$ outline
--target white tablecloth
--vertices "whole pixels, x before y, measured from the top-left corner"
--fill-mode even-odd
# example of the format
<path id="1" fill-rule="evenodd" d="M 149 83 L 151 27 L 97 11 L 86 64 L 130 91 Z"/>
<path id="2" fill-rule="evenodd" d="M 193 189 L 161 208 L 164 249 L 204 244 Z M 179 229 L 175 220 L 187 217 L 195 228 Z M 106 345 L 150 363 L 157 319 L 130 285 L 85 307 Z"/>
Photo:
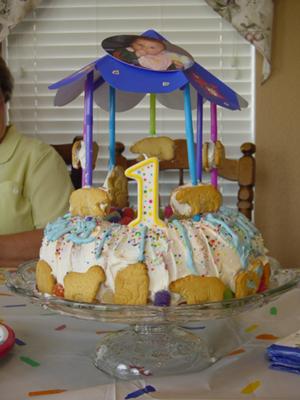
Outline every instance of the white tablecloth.
<path id="1" fill-rule="evenodd" d="M 224 353 L 223 357 L 211 367 L 203 371 L 187 375 L 160 377 L 152 376 L 135 381 L 125 381 L 115 380 L 95 368 L 91 358 L 96 346 L 107 330 L 120 329 L 120 326 L 104 324 L 94 321 L 89 321 L 58 315 L 35 304 L 31 304 L 26 298 L 11 294 L 4 286 L 0 286 L 0 320 L 13 328 L 16 334 L 17 341 L 11 352 L 4 358 L 0 359 L 0 400 L 11 400 L 39 399 L 46 400 L 122 400 L 131 393 L 150 385 L 154 391 L 139 395 L 136 399 L 174 399 L 178 400 L 215 399 L 221 400 L 250 399 L 300 399 L 300 376 L 292 373 L 271 370 L 265 355 L 265 349 L 278 338 L 286 336 L 300 329 L 300 289 L 294 289 L 268 305 L 250 312 L 246 312 L 233 319 L 210 321 L 202 325 L 198 333 L 205 336 L 217 353 Z"/>

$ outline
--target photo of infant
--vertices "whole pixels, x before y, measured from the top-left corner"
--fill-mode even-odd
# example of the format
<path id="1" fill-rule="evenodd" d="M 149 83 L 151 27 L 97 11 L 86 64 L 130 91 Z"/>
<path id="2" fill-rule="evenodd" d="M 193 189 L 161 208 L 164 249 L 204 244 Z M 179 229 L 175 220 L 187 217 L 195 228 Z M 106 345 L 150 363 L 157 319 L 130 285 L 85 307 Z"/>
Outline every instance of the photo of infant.
<path id="1" fill-rule="evenodd" d="M 123 35 L 109 38 L 103 41 L 102 45 L 105 50 L 114 57 L 129 64 L 156 71 L 162 71 L 183 70 L 189 68 L 194 62 L 191 56 L 187 52 L 180 48 L 165 41 L 144 36 Z"/>

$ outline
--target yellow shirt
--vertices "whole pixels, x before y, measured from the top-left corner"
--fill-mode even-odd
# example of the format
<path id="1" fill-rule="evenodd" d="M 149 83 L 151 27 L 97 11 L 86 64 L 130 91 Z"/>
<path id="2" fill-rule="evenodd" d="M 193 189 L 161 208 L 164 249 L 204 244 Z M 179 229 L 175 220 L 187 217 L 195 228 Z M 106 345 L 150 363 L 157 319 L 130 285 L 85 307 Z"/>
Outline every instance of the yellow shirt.
<path id="1" fill-rule="evenodd" d="M 50 146 L 36 139 L 26 137 L 17 132 L 16 128 L 12 125 L 8 127 L 5 137 L 0 144 L 0 234 L 7 234 L 27 231 L 40 228 L 44 228 L 46 224 L 67 212 L 69 205 L 69 197 L 72 190 L 72 184 L 65 163 L 55 150 Z"/>

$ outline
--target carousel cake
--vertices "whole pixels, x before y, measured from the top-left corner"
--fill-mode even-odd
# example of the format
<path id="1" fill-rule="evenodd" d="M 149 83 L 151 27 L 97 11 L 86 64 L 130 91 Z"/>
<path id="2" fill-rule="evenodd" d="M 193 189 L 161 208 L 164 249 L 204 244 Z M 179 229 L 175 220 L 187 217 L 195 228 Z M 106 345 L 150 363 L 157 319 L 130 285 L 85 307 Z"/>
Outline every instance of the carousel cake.
<path id="1" fill-rule="evenodd" d="M 245 106 L 245 101 L 227 86 L 194 61 L 187 52 L 171 44 L 156 32 L 151 30 L 140 36 L 126 35 L 109 38 L 102 43 L 108 54 L 54 85 L 51 89 L 58 89 L 55 103 L 62 106 L 72 100 L 84 90 L 85 97 L 84 122 L 84 140 L 80 150 L 85 155 L 75 162 L 83 168 L 83 188 L 73 192 L 70 199 L 70 212 L 46 226 L 36 273 L 37 289 L 41 292 L 63 297 L 67 300 L 116 304 L 142 305 L 151 304 L 162 306 L 185 303 L 196 304 L 212 301 L 219 301 L 233 297 L 241 298 L 266 289 L 269 283 L 270 269 L 261 234 L 251 222 L 239 212 L 222 206 L 222 197 L 218 189 L 217 168 L 222 162 L 223 147 L 217 139 L 217 105 L 235 110 Z M 171 102 L 171 108 L 184 108 L 186 123 L 186 135 L 190 177 L 191 183 L 174 189 L 170 195 L 171 218 L 161 218 L 159 211 L 159 161 L 171 160 L 174 156 L 172 139 L 155 135 L 155 101 L 157 97 L 165 106 L 170 100 L 170 92 L 176 97 Z M 115 164 L 115 112 L 132 108 L 146 93 L 150 93 L 150 135 L 132 146 L 132 151 L 139 154 L 141 161 L 124 170 Z M 108 178 L 102 188 L 92 187 L 92 107 L 94 94 L 96 103 L 101 106 L 105 103 L 103 99 L 107 93 L 111 121 L 109 153 L 110 158 Z M 197 97 L 198 118 L 203 118 L 203 99 L 210 101 L 212 122 L 211 137 L 212 152 L 203 154 L 202 132 L 197 130 L 197 148 L 195 152 L 192 118 L 193 98 Z M 136 181 L 138 190 L 136 207 L 126 207 L 128 177 Z M 202 167 L 211 172 L 211 183 L 202 183 Z M 123 219 L 115 218 L 123 212 Z"/>

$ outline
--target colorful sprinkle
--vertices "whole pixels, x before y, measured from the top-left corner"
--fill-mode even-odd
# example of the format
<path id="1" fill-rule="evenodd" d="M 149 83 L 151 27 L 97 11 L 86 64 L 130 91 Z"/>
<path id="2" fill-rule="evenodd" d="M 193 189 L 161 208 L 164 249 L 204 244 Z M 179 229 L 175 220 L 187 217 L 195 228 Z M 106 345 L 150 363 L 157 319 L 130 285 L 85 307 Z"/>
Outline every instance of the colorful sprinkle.
<path id="1" fill-rule="evenodd" d="M 237 349 L 229 353 L 228 352 L 228 356 L 232 356 L 240 354 L 245 352 L 245 351 L 242 347 L 241 349 Z"/>
<path id="2" fill-rule="evenodd" d="M 252 332 L 258 328 L 258 325 L 256 324 L 254 324 L 245 329 L 245 332 L 249 333 Z"/>
<path id="3" fill-rule="evenodd" d="M 40 365 L 40 363 L 28 357 L 22 356 L 20 356 L 20 360 L 29 365 L 33 367 L 41 366 Z"/>
<path id="4" fill-rule="evenodd" d="M 22 346 L 26 345 L 26 343 L 20 339 L 19 338 L 15 338 L 15 343 L 20 346 Z"/>
<path id="5" fill-rule="evenodd" d="M 280 338 L 272 334 L 264 333 L 266 334 L 261 334 L 256 336 L 256 339 L 263 340 L 276 340 Z"/>
<path id="6" fill-rule="evenodd" d="M 59 394 L 60 393 L 66 392 L 66 390 L 62 389 L 50 389 L 52 390 L 35 391 L 29 392 L 28 395 L 30 397 L 45 395 Z"/>
<path id="7" fill-rule="evenodd" d="M 252 382 L 246 386 L 241 390 L 241 393 L 246 394 L 251 394 L 255 392 L 261 385 L 261 382 L 259 381 L 254 381 Z"/>
<path id="8" fill-rule="evenodd" d="M 128 394 L 125 398 L 125 400 L 139 397 L 146 393 L 155 392 L 156 390 L 153 386 L 149 385 L 148 384 L 145 388 L 137 390 Z"/>
<path id="9" fill-rule="evenodd" d="M 278 310 L 277 309 L 276 307 L 271 307 L 270 310 L 270 314 L 273 315 L 277 315 Z"/>
<path id="10" fill-rule="evenodd" d="M 55 328 L 56 331 L 60 331 L 66 328 L 66 325 L 64 324 L 62 325 L 61 325 Z"/>

